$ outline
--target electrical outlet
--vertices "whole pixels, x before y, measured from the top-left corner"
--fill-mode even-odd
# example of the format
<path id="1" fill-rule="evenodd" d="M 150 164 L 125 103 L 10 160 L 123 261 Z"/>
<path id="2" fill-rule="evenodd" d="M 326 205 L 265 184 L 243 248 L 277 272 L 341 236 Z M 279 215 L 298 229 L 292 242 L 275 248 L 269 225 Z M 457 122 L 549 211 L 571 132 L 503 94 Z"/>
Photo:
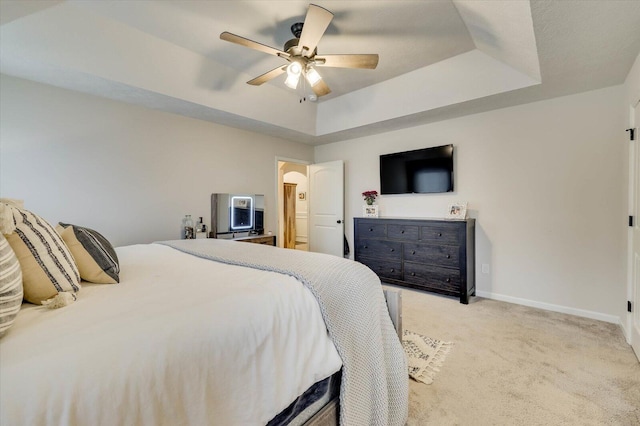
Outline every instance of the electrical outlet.
<path id="1" fill-rule="evenodd" d="M 491 273 L 490 272 L 490 269 L 489 264 L 484 263 L 484 264 L 481 265 L 481 269 L 482 273 L 487 274 Z"/>

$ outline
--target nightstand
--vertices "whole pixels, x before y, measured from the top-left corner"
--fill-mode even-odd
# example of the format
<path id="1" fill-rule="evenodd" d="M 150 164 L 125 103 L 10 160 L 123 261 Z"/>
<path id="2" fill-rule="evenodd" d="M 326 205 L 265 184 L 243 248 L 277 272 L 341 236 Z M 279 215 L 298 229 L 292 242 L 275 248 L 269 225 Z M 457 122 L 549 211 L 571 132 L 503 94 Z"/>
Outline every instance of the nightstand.
<path id="1" fill-rule="evenodd" d="M 276 246 L 276 235 L 251 235 L 253 236 L 235 238 L 234 241 L 253 243 L 260 244 Z"/>

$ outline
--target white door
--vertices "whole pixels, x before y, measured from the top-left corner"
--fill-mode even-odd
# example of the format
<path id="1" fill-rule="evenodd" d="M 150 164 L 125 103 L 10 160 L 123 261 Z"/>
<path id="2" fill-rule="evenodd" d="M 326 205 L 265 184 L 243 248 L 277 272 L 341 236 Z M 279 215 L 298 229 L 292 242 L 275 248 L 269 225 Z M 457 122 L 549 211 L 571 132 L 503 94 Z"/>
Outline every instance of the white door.
<path id="1" fill-rule="evenodd" d="M 632 213 L 634 217 L 632 244 L 632 320 L 631 343 L 637 357 L 640 361 L 640 135 L 638 135 L 640 128 L 640 99 L 635 108 L 635 119 L 633 125 L 635 128 L 635 140 L 631 142 L 631 150 L 633 162 L 633 170 L 631 174 L 632 202 Z"/>
<path id="2" fill-rule="evenodd" d="M 325 163 L 309 165 L 309 251 L 331 254 L 342 257 L 344 248 L 344 167 L 342 160 Z"/>

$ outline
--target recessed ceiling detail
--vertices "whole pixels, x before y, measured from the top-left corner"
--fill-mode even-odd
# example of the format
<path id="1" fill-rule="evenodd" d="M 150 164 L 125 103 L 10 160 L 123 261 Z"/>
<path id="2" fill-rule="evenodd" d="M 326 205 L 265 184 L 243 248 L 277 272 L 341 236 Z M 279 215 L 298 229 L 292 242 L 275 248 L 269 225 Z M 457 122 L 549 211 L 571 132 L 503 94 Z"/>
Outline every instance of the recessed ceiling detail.
<path id="1" fill-rule="evenodd" d="M 28 2 L 3 0 L 0 4 L 0 69 L 2 73 L 87 93 L 312 144 L 325 143 L 456 116 L 609 86 L 622 83 L 640 50 L 640 2 L 460 1 L 317 1 L 318 5 L 334 14 L 317 43 L 317 52 L 346 55 L 374 52 L 380 55 L 376 70 L 321 67 L 322 81 L 332 90 L 314 102 L 299 103 L 297 94 L 284 85 L 286 71 L 256 88 L 245 83 L 268 71 L 283 68 L 282 58 L 249 49 L 239 53 L 240 47 L 217 38 L 226 31 L 268 46 L 283 46 L 291 38 L 290 25 L 304 21 L 310 4 L 305 1 L 178 1 L 138 2 L 106 1 L 56 1 Z"/>

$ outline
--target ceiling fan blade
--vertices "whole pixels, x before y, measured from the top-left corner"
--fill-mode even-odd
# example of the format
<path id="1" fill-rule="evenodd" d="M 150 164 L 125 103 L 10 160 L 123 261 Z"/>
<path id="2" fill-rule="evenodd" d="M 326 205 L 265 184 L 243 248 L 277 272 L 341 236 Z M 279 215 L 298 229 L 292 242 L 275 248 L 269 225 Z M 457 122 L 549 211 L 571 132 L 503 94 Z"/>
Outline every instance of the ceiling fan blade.
<path id="1" fill-rule="evenodd" d="M 263 44 L 257 42 L 234 34 L 228 32 L 224 32 L 220 34 L 220 39 L 247 47 L 269 54 L 286 58 L 290 56 L 285 52 Z"/>
<path id="2" fill-rule="evenodd" d="M 247 84 L 258 86 L 268 81 L 273 79 L 286 72 L 286 66 L 284 67 L 280 66 L 265 73 L 247 82 Z"/>
<path id="3" fill-rule="evenodd" d="M 303 49 L 302 56 L 310 57 L 313 55 L 319 41 L 325 32 L 333 17 L 333 13 L 319 6 L 310 3 L 307 13 L 298 45 Z"/>
<path id="4" fill-rule="evenodd" d="M 327 67 L 350 68 L 375 69 L 378 63 L 379 57 L 377 54 L 337 54 L 335 55 L 324 55 L 320 57 L 314 57 L 315 65 Z"/>
<path id="5" fill-rule="evenodd" d="M 312 87 L 313 92 L 319 97 L 329 94 L 331 91 L 327 84 L 323 81 L 325 80 L 321 80 L 313 86 Z"/>

